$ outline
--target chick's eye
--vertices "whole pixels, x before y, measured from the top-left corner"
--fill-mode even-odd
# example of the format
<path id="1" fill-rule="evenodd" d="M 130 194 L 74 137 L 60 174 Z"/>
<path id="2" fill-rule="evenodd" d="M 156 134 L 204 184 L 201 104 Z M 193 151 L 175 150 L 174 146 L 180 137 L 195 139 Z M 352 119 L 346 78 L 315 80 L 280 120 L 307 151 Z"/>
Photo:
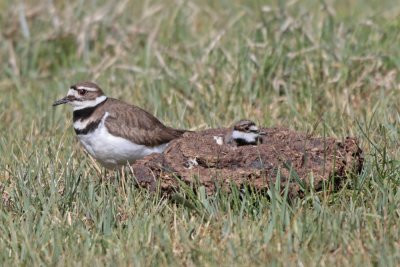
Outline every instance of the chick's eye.
<path id="1" fill-rule="evenodd" d="M 78 91 L 79 95 L 83 96 L 84 95 L 87 93 L 87 90 L 82 89 Z"/>

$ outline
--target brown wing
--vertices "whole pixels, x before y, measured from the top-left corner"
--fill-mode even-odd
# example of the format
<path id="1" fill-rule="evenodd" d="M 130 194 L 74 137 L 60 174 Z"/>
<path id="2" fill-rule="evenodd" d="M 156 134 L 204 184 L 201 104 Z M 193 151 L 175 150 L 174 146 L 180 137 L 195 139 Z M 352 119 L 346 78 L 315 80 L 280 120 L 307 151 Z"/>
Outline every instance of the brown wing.
<path id="1" fill-rule="evenodd" d="M 105 124 L 111 134 L 127 139 L 136 144 L 151 146 L 155 146 L 167 143 L 173 139 L 181 136 L 186 131 L 164 126 L 159 120 L 149 113 L 139 107 L 132 105 L 113 99 L 108 99 L 107 104 L 109 106 L 105 108 L 109 114 L 105 121 Z"/>

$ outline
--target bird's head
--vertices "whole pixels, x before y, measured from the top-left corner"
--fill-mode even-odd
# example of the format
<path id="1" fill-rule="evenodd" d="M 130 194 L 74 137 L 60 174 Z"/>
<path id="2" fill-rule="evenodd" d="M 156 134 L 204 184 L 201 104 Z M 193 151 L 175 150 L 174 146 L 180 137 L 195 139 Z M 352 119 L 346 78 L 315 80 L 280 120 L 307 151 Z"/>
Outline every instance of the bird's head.
<path id="1" fill-rule="evenodd" d="M 266 133 L 264 132 L 259 130 L 259 129 L 253 121 L 247 120 L 240 120 L 234 125 L 232 135 L 232 139 L 238 143 L 238 145 L 255 144 L 263 142 L 260 136 L 261 135 L 266 135 Z"/>
<path id="2" fill-rule="evenodd" d="M 104 94 L 100 87 L 94 83 L 86 81 L 87 82 L 80 82 L 76 84 L 71 86 L 68 91 L 67 96 L 53 103 L 53 106 L 55 106 L 68 103 L 72 106 L 74 110 L 78 110 L 90 107 L 93 107 L 106 100 L 108 98 Z"/>
<path id="3" fill-rule="evenodd" d="M 252 133 L 260 135 L 265 135 L 266 133 L 259 130 L 259 129 L 253 121 L 249 120 L 239 120 L 234 126 L 234 130 L 237 131 L 245 133 Z"/>

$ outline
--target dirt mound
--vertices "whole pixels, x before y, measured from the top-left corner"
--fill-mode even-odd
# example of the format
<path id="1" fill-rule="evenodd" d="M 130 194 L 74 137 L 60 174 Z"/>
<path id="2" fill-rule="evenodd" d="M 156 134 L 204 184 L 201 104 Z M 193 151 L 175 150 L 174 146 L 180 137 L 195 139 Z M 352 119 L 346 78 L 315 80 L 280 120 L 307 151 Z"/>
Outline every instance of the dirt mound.
<path id="1" fill-rule="evenodd" d="M 310 177 L 313 177 L 314 186 L 317 191 L 322 187 L 323 183 L 333 177 L 336 185 L 348 175 L 360 172 L 363 162 L 362 151 L 359 147 L 357 137 L 348 137 L 343 141 L 332 138 L 309 137 L 304 134 L 282 128 L 260 129 L 267 134 L 262 136 L 262 144 L 235 147 L 230 144 L 221 144 L 224 136 L 232 130 L 225 128 L 219 128 L 189 133 L 185 133 L 183 137 L 172 141 L 162 154 L 153 154 L 146 157 L 131 166 L 138 184 L 153 191 L 159 188 L 165 195 L 174 192 L 174 188 L 179 186 L 180 181 L 188 185 L 196 186 L 200 185 L 204 186 L 208 194 L 215 193 L 217 186 L 222 186 L 229 191 L 229 185 L 233 183 L 240 188 L 246 185 L 252 185 L 256 190 L 264 191 L 274 184 L 280 175 L 281 189 L 289 182 L 289 191 L 291 196 L 302 195 L 303 189 L 310 184 Z"/>

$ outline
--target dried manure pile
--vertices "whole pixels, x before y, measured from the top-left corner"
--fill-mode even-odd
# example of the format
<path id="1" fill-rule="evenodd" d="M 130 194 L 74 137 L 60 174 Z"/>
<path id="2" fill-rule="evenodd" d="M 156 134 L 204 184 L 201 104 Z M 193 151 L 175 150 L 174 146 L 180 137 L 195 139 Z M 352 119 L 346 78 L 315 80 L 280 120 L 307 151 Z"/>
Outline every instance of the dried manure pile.
<path id="1" fill-rule="evenodd" d="M 360 172 L 363 164 L 363 156 L 356 137 L 348 137 L 343 141 L 332 138 L 310 137 L 302 133 L 282 128 L 259 129 L 265 133 L 260 137 L 262 142 L 257 145 L 247 145 L 239 146 L 223 141 L 225 136 L 232 130 L 227 128 L 219 128 L 189 133 L 185 133 L 183 137 L 172 141 L 162 154 L 152 154 L 136 162 L 132 167 L 136 181 L 139 185 L 153 191 L 159 190 L 164 194 L 169 194 L 175 192 L 182 182 L 196 189 L 199 186 L 204 186 L 208 194 L 214 193 L 219 186 L 229 191 L 233 184 L 240 188 L 251 186 L 256 190 L 263 192 L 280 180 L 282 191 L 288 184 L 290 196 L 301 196 L 312 181 L 315 190 L 320 190 L 324 183 L 328 186 L 332 180 L 336 189 L 346 177 Z"/>

